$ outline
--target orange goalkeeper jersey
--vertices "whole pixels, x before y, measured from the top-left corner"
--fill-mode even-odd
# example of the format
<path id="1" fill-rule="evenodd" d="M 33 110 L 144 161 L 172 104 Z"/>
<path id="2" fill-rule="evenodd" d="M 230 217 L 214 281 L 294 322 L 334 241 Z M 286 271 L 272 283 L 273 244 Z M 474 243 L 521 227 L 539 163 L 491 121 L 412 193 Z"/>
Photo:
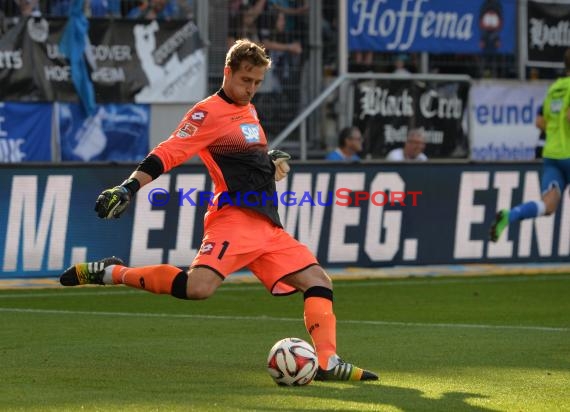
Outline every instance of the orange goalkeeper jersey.
<path id="1" fill-rule="evenodd" d="M 221 89 L 215 94 L 198 103 L 188 111 L 172 135 L 153 149 L 150 154 L 157 156 L 161 161 L 166 172 L 198 154 L 206 166 L 214 184 L 214 199 L 209 208 L 217 209 L 227 205 L 231 205 L 253 209 L 266 216 L 277 225 L 282 227 L 277 211 L 277 196 L 274 176 L 275 168 L 267 152 L 267 140 L 253 105 L 241 106 L 235 104 Z"/>

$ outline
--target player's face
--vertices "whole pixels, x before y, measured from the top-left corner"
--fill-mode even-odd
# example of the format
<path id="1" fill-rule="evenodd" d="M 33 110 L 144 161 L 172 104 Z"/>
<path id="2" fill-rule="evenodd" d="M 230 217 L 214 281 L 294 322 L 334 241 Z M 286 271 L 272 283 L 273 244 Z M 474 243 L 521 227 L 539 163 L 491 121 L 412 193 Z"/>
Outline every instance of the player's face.
<path id="1" fill-rule="evenodd" d="M 250 103 L 265 77 L 266 67 L 253 65 L 248 62 L 242 62 L 239 69 L 233 73 L 229 67 L 225 67 L 224 74 L 223 88 L 225 92 L 236 104 L 244 106 Z"/>

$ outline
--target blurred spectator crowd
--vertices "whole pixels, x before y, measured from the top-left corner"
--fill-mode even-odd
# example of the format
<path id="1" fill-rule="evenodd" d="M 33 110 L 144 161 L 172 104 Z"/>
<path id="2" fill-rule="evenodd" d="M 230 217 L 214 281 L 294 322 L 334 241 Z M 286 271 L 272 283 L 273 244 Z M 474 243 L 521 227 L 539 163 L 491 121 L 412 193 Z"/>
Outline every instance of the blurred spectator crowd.
<path id="1" fill-rule="evenodd" d="M 270 109 L 264 114 L 267 120 L 266 127 L 271 135 L 283 129 L 286 125 L 297 113 L 300 106 L 302 85 L 304 81 L 303 70 L 308 58 L 307 36 L 308 32 L 309 0 L 296 1 L 282 0 L 229 0 L 229 6 L 227 46 L 233 43 L 236 39 L 245 37 L 263 44 L 272 60 L 272 69 L 268 73 L 262 86 L 258 92 L 255 103 Z"/>
<path id="2" fill-rule="evenodd" d="M 156 19 L 160 20 L 183 19 L 193 18 L 193 0 L 84 0 L 84 14 L 89 17 L 110 18 Z M 0 19 L 7 20 L 8 24 L 20 17 L 31 16 L 67 17 L 73 0 L 0 0 Z"/>
<path id="3" fill-rule="evenodd" d="M 308 51 L 309 16 L 310 0 L 228 0 L 211 4 L 227 4 L 227 26 L 221 29 L 227 32 L 227 43 L 231 44 L 235 38 L 246 37 L 263 43 L 274 59 L 276 70 L 271 87 L 278 88 L 277 80 L 292 81 L 298 86 L 298 76 Z M 474 78 L 518 78 L 516 55 L 492 54 L 481 55 L 445 54 L 430 54 L 427 66 L 420 67 L 421 53 L 398 54 L 367 51 L 351 53 L 349 60 L 349 72 L 395 73 L 400 74 L 424 72 L 442 74 L 467 74 Z M 85 16 L 96 18 L 122 18 L 158 20 L 189 19 L 194 18 L 195 0 L 84 0 Z M 24 16 L 39 15 L 54 17 L 67 17 L 73 0 L 0 0 L 0 35 Z M 322 21 L 323 68 L 326 73 L 334 74 L 336 67 L 338 36 L 338 1 L 322 1 Z M 533 73 L 526 73 L 526 77 L 551 78 L 557 74 L 548 69 L 534 69 Z"/>

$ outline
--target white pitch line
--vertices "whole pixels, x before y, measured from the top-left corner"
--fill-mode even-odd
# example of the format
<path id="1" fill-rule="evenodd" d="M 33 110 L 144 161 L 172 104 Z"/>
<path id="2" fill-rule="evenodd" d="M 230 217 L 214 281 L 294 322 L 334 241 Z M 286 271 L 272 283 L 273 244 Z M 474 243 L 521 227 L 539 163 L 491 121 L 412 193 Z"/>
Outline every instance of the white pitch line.
<path id="1" fill-rule="evenodd" d="M 302 322 L 301 318 L 292 318 L 265 316 L 237 316 L 215 315 L 187 314 L 152 313 L 130 312 L 86 311 L 56 310 L 23 308 L 5 308 L 0 308 L 0 312 L 17 313 L 25 313 L 59 315 L 76 315 L 99 316 L 124 317 L 142 317 L 161 318 L 184 319 L 227 320 L 250 321 L 296 322 Z M 570 328 L 537 326 L 466 324 L 438 323 L 405 322 L 391 321 L 351 320 L 339 320 L 338 323 L 355 324 L 360 325 L 393 326 L 439 328 L 460 328 L 502 330 L 538 331 L 545 332 L 569 332 Z"/>
<path id="2" fill-rule="evenodd" d="M 559 280 L 570 281 L 570 275 L 561 274 L 559 275 L 540 275 L 516 277 L 506 276 L 474 277 L 469 277 L 452 279 L 430 278 L 432 279 L 402 278 L 391 280 L 387 280 L 383 278 L 375 280 L 365 280 L 351 281 L 340 283 L 334 283 L 334 288 L 354 288 L 374 286 L 391 286 L 440 285 L 471 283 L 493 283 L 543 281 Z M 129 289 L 122 291 L 109 291 L 102 287 L 92 289 L 91 291 L 79 290 L 71 288 L 61 288 L 59 292 L 45 292 L 45 290 L 29 291 L 21 293 L 0 293 L 0 301 L 4 298 L 31 298 L 91 296 L 134 295 L 143 291 L 136 289 Z M 242 284 L 244 285 L 230 283 L 230 287 L 220 287 L 215 293 L 248 290 L 259 290 L 263 289 L 262 284 Z"/>
<path id="3" fill-rule="evenodd" d="M 414 327 L 428 327 L 451 328 L 460 328 L 483 329 L 519 330 L 538 331 L 566 332 L 570 332 L 570 328 L 558 327 L 535 326 L 513 325 L 496 325 L 474 324 L 469 324 L 437 323 L 429 323 L 409 322 L 387 321 L 347 320 L 339 321 L 340 322 L 353 324 L 384 325 Z"/>
<path id="4" fill-rule="evenodd" d="M 86 291 L 72 290 L 63 290 L 59 292 L 51 292 L 39 291 L 36 293 L 32 292 L 18 293 L 0 294 L 0 301 L 4 298 L 33 298 L 66 297 L 89 296 L 110 296 L 115 295 L 119 296 L 140 294 L 142 291 L 134 289 L 128 289 L 121 291 L 97 290 Z"/>

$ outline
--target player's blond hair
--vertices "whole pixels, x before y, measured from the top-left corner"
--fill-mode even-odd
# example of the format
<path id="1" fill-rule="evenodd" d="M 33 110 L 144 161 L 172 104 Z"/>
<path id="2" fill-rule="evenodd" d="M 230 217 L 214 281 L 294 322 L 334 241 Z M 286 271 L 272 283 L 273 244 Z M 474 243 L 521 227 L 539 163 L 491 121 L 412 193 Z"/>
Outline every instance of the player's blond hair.
<path id="1" fill-rule="evenodd" d="M 235 42 L 226 54 L 225 65 L 235 72 L 240 68 L 242 62 L 246 61 L 255 66 L 267 67 L 268 69 L 271 65 L 271 60 L 262 46 L 254 42 L 247 39 L 237 39 Z"/>

